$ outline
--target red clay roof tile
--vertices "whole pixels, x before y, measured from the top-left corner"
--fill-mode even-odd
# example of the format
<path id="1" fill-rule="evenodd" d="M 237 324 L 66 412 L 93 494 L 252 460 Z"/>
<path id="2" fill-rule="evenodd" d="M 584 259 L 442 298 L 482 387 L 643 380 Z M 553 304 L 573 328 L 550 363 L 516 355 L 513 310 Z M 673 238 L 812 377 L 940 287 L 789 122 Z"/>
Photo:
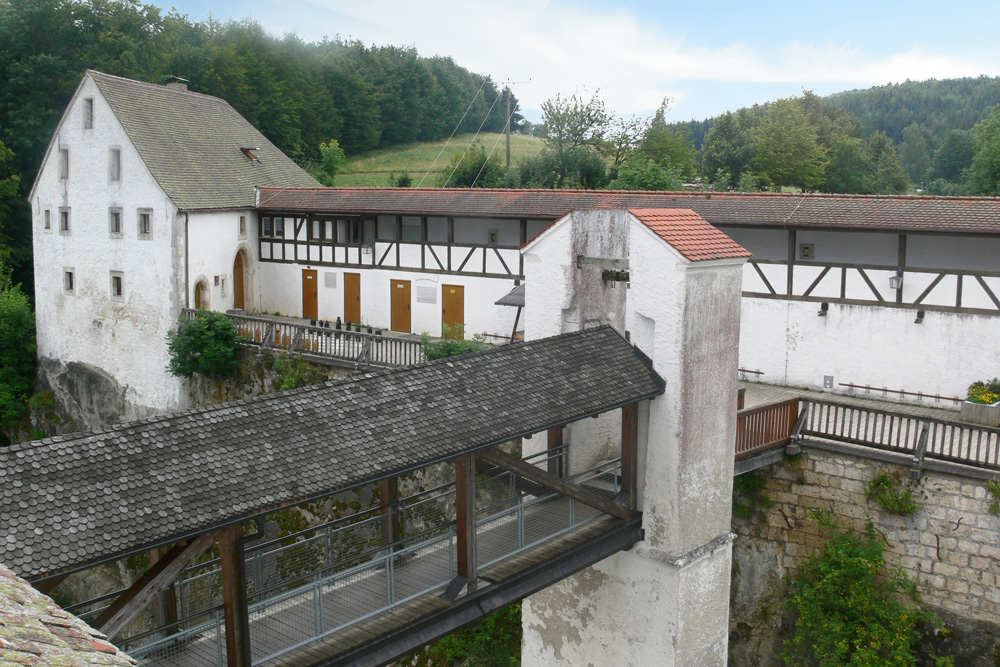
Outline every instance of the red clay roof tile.
<path id="1" fill-rule="evenodd" d="M 629 212 L 690 261 L 699 261 L 734 258 L 750 257 L 751 253 L 745 249 L 693 211 L 689 209 L 629 209 Z"/>

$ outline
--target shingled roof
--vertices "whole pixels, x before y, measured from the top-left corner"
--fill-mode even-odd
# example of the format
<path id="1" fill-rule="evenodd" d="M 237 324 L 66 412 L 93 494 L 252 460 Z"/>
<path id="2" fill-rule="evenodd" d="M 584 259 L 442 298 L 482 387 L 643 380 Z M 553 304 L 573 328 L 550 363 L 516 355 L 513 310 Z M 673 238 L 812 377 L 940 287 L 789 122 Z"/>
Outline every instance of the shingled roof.
<path id="1" fill-rule="evenodd" d="M 222 404 L 82 434 L 58 437 L 0 449 L 0 524 L 6 528 L 0 543 L 0 559 L 21 576 L 34 580 L 170 543 L 285 506 L 319 498 L 365 483 L 659 395 L 663 383 L 615 330 L 605 327 L 437 361 L 425 365 L 243 401 Z"/>
<path id="2" fill-rule="evenodd" d="M 107 637 L 72 615 L 62 610 L 48 597 L 37 591 L 7 568 L 0 564 L 0 666 L 29 665 L 37 667 L 89 667 L 97 665 L 132 667 L 136 662 L 107 641 Z"/>
<path id="3" fill-rule="evenodd" d="M 794 228 L 858 229 L 868 231 L 986 234 L 1000 234 L 1000 198 L 753 193 L 544 190 L 377 188 L 304 188 L 289 189 L 261 187 L 258 196 L 258 208 L 264 212 L 414 215 L 555 220 L 573 210 L 587 209 L 680 208 L 692 210 L 713 225 Z"/>
<path id="4" fill-rule="evenodd" d="M 319 184 L 275 146 L 224 100 L 203 94 L 128 79 L 88 70 L 87 75 L 91 77 L 110 106 L 157 183 L 180 210 L 189 210 L 252 207 L 254 202 L 254 187 L 260 185 L 287 187 L 313 187 Z M 260 148 L 253 153 L 260 159 L 257 163 L 241 151 L 242 147 Z"/>
<path id="5" fill-rule="evenodd" d="M 753 255 L 690 209 L 630 209 L 629 212 L 687 259 L 692 262 L 709 260 L 749 257 Z"/>

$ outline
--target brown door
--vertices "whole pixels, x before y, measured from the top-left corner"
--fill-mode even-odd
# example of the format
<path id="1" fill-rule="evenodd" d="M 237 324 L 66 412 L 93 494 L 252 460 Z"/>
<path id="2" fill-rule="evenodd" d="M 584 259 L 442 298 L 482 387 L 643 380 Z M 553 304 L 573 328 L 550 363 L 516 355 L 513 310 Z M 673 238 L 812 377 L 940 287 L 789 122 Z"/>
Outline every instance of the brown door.
<path id="1" fill-rule="evenodd" d="M 302 270 L 302 317 L 306 319 L 314 319 L 318 317 L 318 308 L 317 303 L 318 287 L 317 270 Z"/>
<path id="2" fill-rule="evenodd" d="M 359 324 L 361 320 L 361 307 L 360 274 L 354 273 L 344 273 L 344 320 Z"/>
<path id="3" fill-rule="evenodd" d="M 442 324 L 451 328 L 451 337 L 458 338 L 464 337 L 461 332 L 464 325 L 464 286 L 443 284 L 442 287 Z M 444 329 L 442 333 L 444 336 Z"/>
<path id="4" fill-rule="evenodd" d="M 233 275 L 234 309 L 244 309 L 244 267 L 242 253 L 238 252 L 234 260 Z"/>
<path id="5" fill-rule="evenodd" d="M 411 285 L 410 281 L 391 280 L 391 330 L 399 332 L 411 333 L 411 307 L 410 303 L 411 291 Z"/>

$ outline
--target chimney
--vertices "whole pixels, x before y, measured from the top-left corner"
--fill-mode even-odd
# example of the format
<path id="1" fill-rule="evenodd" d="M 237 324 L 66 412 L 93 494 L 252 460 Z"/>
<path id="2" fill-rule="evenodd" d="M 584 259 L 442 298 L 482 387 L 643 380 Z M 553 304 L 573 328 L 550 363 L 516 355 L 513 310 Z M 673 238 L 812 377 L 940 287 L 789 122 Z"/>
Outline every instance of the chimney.
<path id="1" fill-rule="evenodd" d="M 188 80 L 180 77 L 171 75 L 167 80 L 165 84 L 167 88 L 184 91 L 188 90 Z"/>

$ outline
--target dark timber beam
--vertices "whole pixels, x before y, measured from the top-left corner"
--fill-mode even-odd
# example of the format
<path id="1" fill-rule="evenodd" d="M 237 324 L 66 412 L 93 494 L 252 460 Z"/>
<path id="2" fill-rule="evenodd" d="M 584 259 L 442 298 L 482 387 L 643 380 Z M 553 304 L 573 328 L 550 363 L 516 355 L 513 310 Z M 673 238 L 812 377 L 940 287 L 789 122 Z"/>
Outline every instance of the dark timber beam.
<path id="1" fill-rule="evenodd" d="M 475 456 L 470 453 L 455 458 L 456 483 L 457 545 L 457 573 L 467 579 L 468 593 L 476 592 L 477 584 L 475 510 Z"/>
<path id="2" fill-rule="evenodd" d="M 241 523 L 222 529 L 219 534 L 220 555 L 227 663 L 228 667 L 251 667 L 249 624 L 244 563 L 241 541 L 242 533 Z"/>
<path id="3" fill-rule="evenodd" d="M 44 595 L 48 595 L 61 583 L 65 580 L 68 575 L 61 575 L 44 581 L 32 584 L 34 588 Z"/>
<path id="4" fill-rule="evenodd" d="M 169 635 L 175 634 L 178 630 L 177 623 L 179 617 L 178 612 L 177 597 L 173 589 L 169 588 L 160 594 L 160 605 L 154 609 L 154 614 L 156 618 L 157 626 L 166 628 L 166 634 Z M 154 565 L 165 556 L 169 551 L 166 547 L 162 547 L 151 550 L 150 555 L 150 566 Z"/>
<path id="5" fill-rule="evenodd" d="M 126 591 L 125 591 L 91 624 L 111 639 L 124 628 L 179 576 L 180 572 L 211 546 L 215 541 L 217 533 L 208 533 L 197 538 L 186 546 L 178 545 L 172 548 Z"/>
<path id="6" fill-rule="evenodd" d="M 547 430 L 547 465 L 548 473 L 561 478 L 565 477 L 564 462 L 564 452 L 558 451 L 563 445 L 563 426 L 552 428 Z"/>
<path id="7" fill-rule="evenodd" d="M 791 297 L 793 294 L 793 280 L 796 255 L 796 230 L 788 230 L 788 251 L 787 260 L 788 258 L 787 273 L 786 297 Z"/>
<path id="8" fill-rule="evenodd" d="M 510 471 L 544 487 L 571 498 L 611 516 L 627 520 L 633 519 L 637 515 L 633 510 L 568 482 L 514 456 L 507 454 L 496 448 L 490 448 L 476 452 L 476 455 L 488 462 Z"/>
<path id="9" fill-rule="evenodd" d="M 900 273 L 904 271 L 906 264 L 906 244 L 907 238 L 906 234 L 898 234 L 898 255 L 897 266 Z M 901 286 L 900 288 L 896 290 L 896 296 L 895 300 L 897 304 L 903 304 L 903 290 Z"/>
<path id="10" fill-rule="evenodd" d="M 393 476 L 379 481 L 381 503 L 383 507 L 381 511 L 382 539 L 383 546 L 389 546 L 399 541 L 401 537 L 400 515 L 398 509 L 399 490 L 398 483 L 398 476 Z"/>
<path id="11" fill-rule="evenodd" d="M 637 455 L 638 433 L 638 403 L 633 403 L 623 406 L 621 416 L 622 423 L 621 446 L 621 487 L 628 495 L 628 507 L 633 510 L 637 508 Z"/>

